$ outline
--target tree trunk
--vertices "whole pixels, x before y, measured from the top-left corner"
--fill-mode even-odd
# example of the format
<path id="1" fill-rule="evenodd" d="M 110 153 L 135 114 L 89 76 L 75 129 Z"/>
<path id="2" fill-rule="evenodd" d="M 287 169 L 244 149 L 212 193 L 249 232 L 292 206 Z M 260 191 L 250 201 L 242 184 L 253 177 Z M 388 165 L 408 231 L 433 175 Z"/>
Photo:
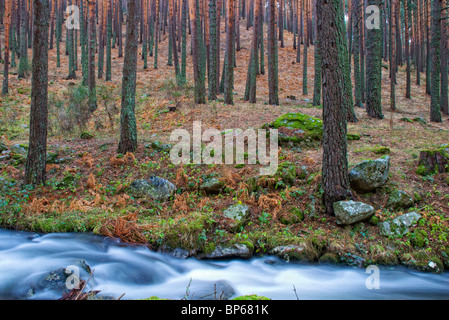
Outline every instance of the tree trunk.
<path id="1" fill-rule="evenodd" d="M 366 60 L 366 107 L 367 113 L 370 118 L 376 118 L 381 119 L 383 118 L 381 101 L 381 89 L 382 67 L 382 30 L 374 28 L 372 29 L 367 29 L 366 32 L 367 53 Z M 368 5 L 375 5 L 380 8 L 380 0 L 368 0 Z"/>
<path id="2" fill-rule="evenodd" d="M 431 53 L 431 99 L 430 122 L 442 122 L 441 112 L 440 107 L 440 81 L 441 69 L 440 52 L 441 30 L 441 18 L 442 0 L 432 0 L 432 22 Z"/>
<path id="3" fill-rule="evenodd" d="M 121 135 L 118 147 L 118 153 L 125 154 L 128 152 L 134 152 L 137 147 L 137 131 L 135 113 L 135 94 L 136 90 L 138 39 L 139 31 L 138 27 L 139 21 L 139 5 L 138 1 L 130 1 L 128 4 L 128 13 L 126 25 L 126 38 L 124 64 L 123 68 L 122 89 L 121 112 Z"/>
<path id="4" fill-rule="evenodd" d="M 31 100 L 30 115 L 30 125 L 29 146 L 25 168 L 24 185 L 35 185 L 45 184 L 46 180 L 46 163 L 47 141 L 47 130 L 48 112 L 47 108 L 48 96 L 48 46 L 50 7 L 49 0 L 34 0 L 33 5 L 34 17 L 33 22 L 34 26 L 33 45 L 32 76 Z"/>
<path id="5" fill-rule="evenodd" d="M 278 57 L 277 53 L 276 24 L 276 0 L 269 0 L 269 7 L 268 15 L 269 13 L 268 28 L 267 48 L 268 52 L 268 70 L 269 92 L 269 105 L 279 105 L 278 90 L 279 92 L 278 81 Z"/>
<path id="6" fill-rule="evenodd" d="M 351 196 L 348 173 L 347 150 L 347 110 L 349 106 L 346 93 L 339 85 L 345 81 L 344 75 L 348 49 L 346 40 L 342 4 L 340 0 L 317 0 L 317 28 L 322 62 L 323 88 L 323 152 L 322 173 L 323 201 L 326 214 L 333 214 L 333 202 L 344 200 Z"/>
<path id="7" fill-rule="evenodd" d="M 5 16 L 4 20 L 5 24 L 5 42 L 4 48 L 5 46 L 4 59 L 4 69 L 3 73 L 2 94 L 4 95 L 8 94 L 9 78 L 9 66 L 10 44 L 10 30 L 12 14 L 12 0 L 5 0 Z"/>
<path id="8" fill-rule="evenodd" d="M 446 11 L 443 11 L 444 15 L 441 21 L 441 97 L 440 102 L 441 112 L 446 115 L 449 115 L 448 98 L 448 48 L 447 29 L 446 20 L 448 16 Z"/>
<path id="9" fill-rule="evenodd" d="M 89 102 L 88 103 L 90 112 L 94 112 L 97 108 L 96 88 L 95 67 L 95 61 L 96 39 L 96 30 L 95 7 L 96 5 L 95 0 L 90 0 L 88 3 L 88 8 L 89 12 L 88 14 L 89 20 L 88 25 L 89 29 L 88 34 L 88 74 L 87 78 L 88 84 L 88 91 L 89 89 L 88 98 Z"/>
<path id="10" fill-rule="evenodd" d="M 404 10 L 405 44 L 405 48 L 406 70 L 406 92 L 405 97 L 409 99 L 411 98 L 411 76 L 410 55 L 410 45 L 409 40 L 410 42 L 409 29 L 409 24 L 411 19 L 410 0 L 404 0 Z"/>
<path id="11" fill-rule="evenodd" d="M 224 86 L 224 102 L 227 104 L 234 105 L 233 99 L 234 77 L 234 69 L 235 35 L 235 0 L 228 0 L 228 22 L 227 26 L 226 49 L 226 66 Z"/>

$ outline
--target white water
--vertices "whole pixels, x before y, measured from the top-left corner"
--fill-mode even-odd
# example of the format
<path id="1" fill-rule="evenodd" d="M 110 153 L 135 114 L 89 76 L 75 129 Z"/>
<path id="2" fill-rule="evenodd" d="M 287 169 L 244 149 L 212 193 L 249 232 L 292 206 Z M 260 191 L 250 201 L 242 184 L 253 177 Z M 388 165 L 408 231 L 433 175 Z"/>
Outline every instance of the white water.
<path id="1" fill-rule="evenodd" d="M 188 299 L 200 299 L 208 287 L 213 292 L 213 285 L 222 280 L 227 282 L 235 291 L 234 296 L 249 294 L 256 294 L 265 296 L 275 300 L 318 299 L 449 299 L 449 274 L 445 273 L 440 275 L 413 271 L 402 267 L 380 268 L 379 277 L 379 289 L 367 289 L 366 280 L 371 274 L 362 268 L 316 264 L 312 265 L 285 263 L 273 257 L 263 257 L 246 260 L 212 261 L 199 260 L 192 258 L 182 260 L 163 254 L 152 252 L 146 247 L 125 245 L 116 241 L 88 234 L 40 234 L 0 230 L 0 299 L 25 299 L 29 288 L 34 288 L 45 275 L 54 270 L 76 264 L 81 258 L 94 270 L 93 277 L 89 280 L 87 290 L 101 290 L 101 294 L 113 295 L 117 297 L 124 293 L 123 299 L 138 299 L 153 296 L 174 299 L 183 299 L 189 289 Z M 62 293 L 46 289 L 36 291 L 30 299 L 58 299 Z M 81 278 L 87 281 L 88 273 L 82 273 Z"/>

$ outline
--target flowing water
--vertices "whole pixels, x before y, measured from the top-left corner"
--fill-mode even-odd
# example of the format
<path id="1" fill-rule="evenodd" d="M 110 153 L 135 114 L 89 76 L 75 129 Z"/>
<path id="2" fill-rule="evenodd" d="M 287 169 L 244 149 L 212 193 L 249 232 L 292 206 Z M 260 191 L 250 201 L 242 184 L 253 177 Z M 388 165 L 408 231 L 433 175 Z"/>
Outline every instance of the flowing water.
<path id="1" fill-rule="evenodd" d="M 0 299 L 57 299 L 62 296 L 55 286 L 42 286 L 43 280 L 50 272 L 73 265 L 78 266 L 82 260 L 94 271 L 85 290 L 101 290 L 100 294 L 118 297 L 124 293 L 123 299 L 138 299 L 153 296 L 174 299 L 203 299 L 208 293 L 210 298 L 256 294 L 265 296 L 275 300 L 322 299 L 449 299 L 449 273 L 437 274 L 417 272 L 402 267 L 380 268 L 378 272 L 378 288 L 369 289 L 375 282 L 371 281 L 372 273 L 363 268 L 358 268 L 317 264 L 309 265 L 284 262 L 274 257 L 260 257 L 247 260 L 228 260 L 224 261 L 200 260 L 194 258 L 180 259 L 168 255 L 154 252 L 143 246 L 132 246 L 121 243 L 115 240 L 89 234 L 68 233 L 39 235 L 35 233 L 0 230 Z M 90 275 L 80 267 L 77 271 L 85 281 Z"/>

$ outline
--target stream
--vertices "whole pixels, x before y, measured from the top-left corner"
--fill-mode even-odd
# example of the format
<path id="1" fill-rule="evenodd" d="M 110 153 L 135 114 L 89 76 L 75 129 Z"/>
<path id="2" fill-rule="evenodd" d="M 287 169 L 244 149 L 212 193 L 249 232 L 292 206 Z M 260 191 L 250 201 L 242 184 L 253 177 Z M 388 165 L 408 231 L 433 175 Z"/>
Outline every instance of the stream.
<path id="1" fill-rule="evenodd" d="M 49 281 L 58 278 L 58 273 L 53 271 L 67 268 L 73 273 L 62 283 L 67 289 L 67 284 L 73 284 L 74 274 L 87 281 L 86 291 L 100 290 L 99 295 L 117 297 L 123 295 L 122 300 L 147 298 L 153 296 L 172 299 L 208 299 L 231 298 L 242 295 L 253 294 L 265 296 L 275 300 L 310 300 L 314 299 L 327 300 L 348 300 L 367 299 L 371 300 L 424 299 L 442 300 L 449 299 L 449 273 L 437 274 L 419 272 L 403 267 L 380 267 L 377 271 L 377 286 L 373 287 L 374 282 L 369 279 L 375 274 L 363 268 L 335 265 L 288 263 L 272 256 L 258 257 L 246 260 L 199 260 L 195 258 L 181 259 L 165 254 L 154 252 L 143 246 L 134 246 L 122 243 L 117 240 L 86 233 L 40 234 L 29 232 L 21 232 L 0 229 L 0 299 L 7 300 L 31 299 L 36 300 L 55 300 L 61 297 L 61 283 Z M 93 272 L 89 279 L 89 267 Z"/>

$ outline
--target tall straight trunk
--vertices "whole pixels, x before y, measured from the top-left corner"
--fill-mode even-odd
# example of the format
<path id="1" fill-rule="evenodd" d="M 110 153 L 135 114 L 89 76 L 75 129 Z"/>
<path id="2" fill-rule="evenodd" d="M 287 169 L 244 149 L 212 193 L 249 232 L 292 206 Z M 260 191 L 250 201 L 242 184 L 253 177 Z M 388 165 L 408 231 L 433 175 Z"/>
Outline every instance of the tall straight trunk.
<path id="1" fill-rule="evenodd" d="M 87 86 L 88 80 L 88 59 L 87 38 L 86 17 L 86 13 L 87 9 L 85 5 L 85 0 L 80 0 L 80 33 L 81 55 L 82 77 L 83 78 L 82 83 L 85 86 Z"/>
<path id="2" fill-rule="evenodd" d="M 252 46 L 250 56 L 250 60 L 248 64 L 248 69 L 246 85 L 244 97 L 244 100 L 252 103 L 256 103 L 256 90 L 257 92 L 256 81 L 258 61 L 257 57 L 258 55 L 258 35 L 259 13 L 259 1 L 256 0 L 255 3 L 254 22 L 253 33 Z"/>
<path id="3" fill-rule="evenodd" d="M 190 18 L 192 26 L 192 43 L 193 65 L 193 69 L 195 86 L 194 91 L 195 99 L 195 103 L 200 104 L 206 103 L 205 82 L 205 64 L 201 25 L 200 16 L 200 0 L 191 0 L 189 4 Z"/>
<path id="4" fill-rule="evenodd" d="M 213 45 L 209 45 L 209 53 L 210 61 L 208 79 L 208 100 L 216 100 L 217 98 L 217 65 L 217 51 L 218 49 L 216 45 L 217 41 L 217 0 L 209 0 L 209 19 L 210 23 L 209 25 L 210 43 Z"/>
<path id="5" fill-rule="evenodd" d="M 323 136 L 322 143 L 323 147 L 322 180 L 323 194 L 322 198 L 326 214 L 334 214 L 333 204 L 338 201 L 346 199 L 351 196 L 348 173 L 347 146 L 347 111 L 349 104 L 345 91 L 341 88 L 340 84 L 345 82 L 345 73 L 347 54 L 347 41 L 345 35 L 344 19 L 341 0 L 317 0 L 317 8 L 317 24 L 318 38 L 322 62 L 323 88 Z"/>
<path id="6" fill-rule="evenodd" d="M 432 22 L 431 45 L 431 98 L 430 117 L 430 121 L 435 122 L 442 122 L 442 119 L 440 105 L 440 83 L 441 69 L 440 52 L 441 30 L 441 20 L 442 0 L 432 0 Z"/>
<path id="7" fill-rule="evenodd" d="M 118 0 L 118 35 L 117 33 L 118 40 L 118 44 L 119 48 L 118 51 L 118 58 L 123 57 L 123 46 L 122 27 L 122 0 Z"/>
<path id="8" fill-rule="evenodd" d="M 137 66 L 138 45 L 139 27 L 139 1 L 128 1 L 128 14 L 126 26 L 126 38 L 124 64 L 123 69 L 122 88 L 121 111 L 121 130 L 120 141 L 118 147 L 118 153 L 125 154 L 128 152 L 134 152 L 137 147 L 137 130 L 135 114 L 135 98 L 136 88 Z"/>
<path id="9" fill-rule="evenodd" d="M 284 48 L 284 4 L 285 0 L 280 0 L 279 3 L 278 26 L 279 24 L 279 35 L 280 47 L 283 48 Z"/>
<path id="10" fill-rule="evenodd" d="M 104 64 L 104 59 L 105 49 L 104 51 L 105 43 L 105 34 L 104 30 L 105 26 L 105 21 L 104 17 L 105 13 L 104 7 L 104 3 L 102 3 L 106 0 L 100 0 L 98 3 L 98 18 L 99 22 L 98 39 L 98 77 L 99 79 L 103 78 Z"/>
<path id="11" fill-rule="evenodd" d="M 160 0 L 156 0 L 155 18 L 156 18 L 155 22 L 154 35 L 155 33 L 154 40 L 154 65 L 154 69 L 158 69 L 158 53 L 160 30 Z"/>
<path id="12" fill-rule="evenodd" d="M 366 110 L 369 117 L 374 118 L 383 119 L 381 97 L 382 62 L 382 30 L 374 28 L 366 30 L 366 41 L 367 45 L 366 49 L 367 53 L 366 58 Z M 380 0 L 368 0 L 368 5 L 375 5 L 380 8 Z"/>
<path id="13" fill-rule="evenodd" d="M 416 52 L 415 51 L 416 67 L 416 84 L 420 86 L 420 80 L 421 66 L 422 62 L 420 53 L 422 44 L 421 39 L 420 16 L 420 10 L 419 1 L 416 1 L 415 17 L 416 25 L 416 44 L 415 48 Z"/>
<path id="14" fill-rule="evenodd" d="M 186 41 L 187 33 L 187 0 L 179 0 L 182 1 L 181 25 L 181 59 L 180 80 L 180 84 L 183 85 L 186 83 L 186 70 L 187 48 L 187 39 Z"/>
<path id="15" fill-rule="evenodd" d="M 179 62 L 177 46 L 176 35 L 176 26 L 175 5 L 175 0 L 168 0 L 170 1 L 169 5 L 170 15 L 170 22 L 169 26 L 170 30 L 169 35 L 171 38 L 173 59 L 175 71 L 175 76 L 178 84 L 179 86 L 179 75 L 180 71 L 179 66 Z"/>
<path id="16" fill-rule="evenodd" d="M 303 95 L 307 95 L 308 94 L 307 87 L 307 71 L 308 45 L 307 36 L 308 25 L 307 21 L 308 13 L 308 8 L 307 4 L 308 0 L 303 0 L 303 9 L 305 22 L 304 25 L 304 31 L 303 52 L 303 84 L 302 89 Z"/>
<path id="17" fill-rule="evenodd" d="M 10 30 L 12 14 L 12 0 L 5 0 L 5 16 L 4 20 L 5 26 L 5 39 L 4 65 L 3 75 L 2 90 L 2 94 L 4 95 L 8 94 L 9 78 L 9 66 L 10 44 Z"/>
<path id="18" fill-rule="evenodd" d="M 426 81 L 426 94 L 431 94 L 431 78 L 432 62 L 431 60 L 432 54 L 430 28 L 430 24 L 432 23 L 431 19 L 434 19 L 434 17 L 429 17 L 429 1 L 434 1 L 432 0 L 425 0 L 425 17 L 426 21 L 425 25 L 426 31 Z"/>
<path id="19" fill-rule="evenodd" d="M 297 40 L 296 59 L 296 63 L 300 63 L 301 59 L 300 60 L 301 44 L 301 36 L 302 30 L 301 26 L 302 20 L 302 13 L 300 16 L 300 1 L 302 0 L 297 0 L 297 9 L 296 7 L 297 13 L 297 21 L 298 19 L 297 26 L 298 31 L 297 34 Z"/>
<path id="20" fill-rule="evenodd" d="M 33 50 L 31 90 L 30 124 L 29 145 L 25 168 L 24 185 L 38 185 L 45 184 L 46 180 L 46 164 L 47 142 L 47 131 L 48 111 L 47 107 L 48 99 L 48 53 L 49 41 L 48 43 L 50 9 L 49 0 L 33 0 L 34 13 L 33 26 Z"/>
<path id="21" fill-rule="evenodd" d="M 443 11 L 444 16 L 442 17 L 441 24 L 441 95 L 440 102 L 441 112 L 444 114 L 449 115 L 448 100 L 448 50 L 447 27 L 446 22 L 447 16 L 447 12 Z"/>
<path id="22" fill-rule="evenodd" d="M 264 55 L 265 57 L 264 40 L 264 35 L 263 37 L 264 32 L 264 28 L 263 24 L 264 18 L 263 4 L 262 0 L 257 0 L 260 1 L 260 5 L 259 3 L 260 8 L 259 15 L 260 13 L 259 20 L 259 40 L 260 56 L 259 63 L 260 67 L 259 74 L 265 74 L 265 62 Z"/>
<path id="23" fill-rule="evenodd" d="M 96 88 L 95 65 L 96 38 L 96 21 L 95 8 L 96 4 L 95 0 L 90 0 L 88 3 L 88 74 L 87 78 L 88 92 L 88 104 L 90 112 L 94 112 L 97 108 Z"/>
<path id="24" fill-rule="evenodd" d="M 276 0 L 269 0 L 268 15 L 269 15 L 268 24 L 267 50 L 268 52 L 268 70 L 269 92 L 269 105 L 279 105 L 279 100 L 278 93 L 279 89 L 278 78 L 278 61 L 276 31 Z"/>
<path id="25" fill-rule="evenodd" d="M 396 76 L 396 61 L 397 63 L 396 54 L 397 50 L 395 49 L 397 44 L 395 39 L 397 34 L 396 33 L 396 27 L 394 22 L 395 18 L 395 14 L 399 14 L 396 11 L 396 1 L 400 0 L 391 0 L 390 3 L 390 110 L 396 110 L 395 92 Z"/>
<path id="26" fill-rule="evenodd" d="M 354 66 L 353 70 L 354 76 L 354 92 L 355 106 L 363 107 L 362 98 L 360 66 L 360 58 L 361 52 L 360 48 L 361 36 L 362 30 L 361 29 L 364 24 L 361 20 L 361 13 L 360 15 L 361 9 L 360 0 L 353 0 L 353 8 L 354 16 L 353 14 L 354 32 L 353 55 Z"/>
<path id="27" fill-rule="evenodd" d="M 21 35 L 20 42 L 20 57 L 18 73 L 18 78 L 24 78 L 28 69 L 28 54 L 26 28 L 27 19 L 26 0 L 20 0 L 20 9 L 21 13 L 20 18 L 20 31 Z"/>
<path id="28" fill-rule="evenodd" d="M 224 102 L 227 104 L 234 105 L 233 99 L 234 77 L 234 63 L 235 41 L 235 12 L 236 0 L 228 0 L 228 22 L 227 26 L 226 47 L 226 70 L 222 70 L 225 74 L 224 89 Z"/>
<path id="29" fill-rule="evenodd" d="M 111 81 L 112 79 L 112 59 L 111 55 L 112 47 L 112 36 L 113 38 L 112 29 L 112 11 L 111 0 L 104 0 L 107 1 L 107 26 L 106 47 L 106 69 L 105 80 L 107 81 Z"/>
<path id="30" fill-rule="evenodd" d="M 409 31 L 409 24 L 411 19 L 410 0 L 404 0 L 404 17 L 405 39 L 405 48 L 406 70 L 406 92 L 405 97 L 409 99 L 411 98 L 411 76 L 410 55 L 410 45 L 409 40 L 410 42 Z"/>

